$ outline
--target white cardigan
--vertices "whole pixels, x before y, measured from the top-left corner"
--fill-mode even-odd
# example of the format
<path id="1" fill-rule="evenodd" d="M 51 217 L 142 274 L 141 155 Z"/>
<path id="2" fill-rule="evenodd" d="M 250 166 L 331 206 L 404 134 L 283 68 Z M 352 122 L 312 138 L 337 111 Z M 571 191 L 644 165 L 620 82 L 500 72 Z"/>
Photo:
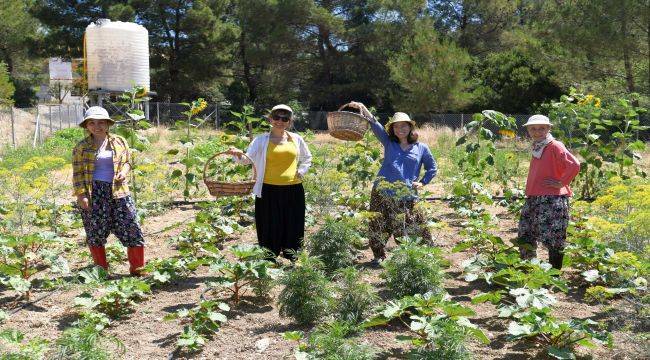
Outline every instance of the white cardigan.
<path id="1" fill-rule="evenodd" d="M 257 173 L 256 182 L 253 188 L 253 192 L 256 196 L 261 198 L 263 182 L 265 173 L 266 157 L 270 135 L 268 133 L 257 136 L 253 140 L 245 153 L 253 160 Z M 296 146 L 298 159 L 297 174 L 300 178 L 304 177 L 311 165 L 312 156 L 303 138 L 299 135 L 295 133 L 287 131 L 288 137 Z M 238 162 L 245 163 L 251 163 L 245 158 L 244 157 Z"/>

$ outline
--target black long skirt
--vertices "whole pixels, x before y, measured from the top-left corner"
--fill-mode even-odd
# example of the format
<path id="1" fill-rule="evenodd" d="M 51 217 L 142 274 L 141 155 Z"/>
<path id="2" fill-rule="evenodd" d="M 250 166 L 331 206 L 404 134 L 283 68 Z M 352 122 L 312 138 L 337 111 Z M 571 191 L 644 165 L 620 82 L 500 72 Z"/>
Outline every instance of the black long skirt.
<path id="1" fill-rule="evenodd" d="M 287 250 L 297 251 L 301 247 L 304 236 L 305 218 L 305 196 L 303 184 L 287 185 L 277 185 L 263 184 L 262 197 L 256 197 L 255 204 L 255 218 L 258 241 L 259 245 L 269 249 L 277 256 L 282 252 L 285 258 L 293 259 L 293 254 Z"/>

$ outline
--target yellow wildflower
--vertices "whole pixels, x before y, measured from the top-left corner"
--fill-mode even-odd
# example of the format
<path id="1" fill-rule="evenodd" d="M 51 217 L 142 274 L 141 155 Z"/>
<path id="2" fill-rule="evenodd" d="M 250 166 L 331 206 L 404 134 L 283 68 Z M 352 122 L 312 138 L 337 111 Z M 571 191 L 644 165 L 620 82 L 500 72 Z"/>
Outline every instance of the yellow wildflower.
<path id="1" fill-rule="evenodd" d="M 502 129 L 498 130 L 498 133 L 503 136 L 509 138 L 513 138 L 515 137 L 515 133 L 513 130 L 505 129 Z"/>
<path id="2" fill-rule="evenodd" d="M 191 112 L 194 116 L 204 110 L 207 106 L 207 102 L 202 98 L 200 98 L 192 102 L 191 108 Z"/>

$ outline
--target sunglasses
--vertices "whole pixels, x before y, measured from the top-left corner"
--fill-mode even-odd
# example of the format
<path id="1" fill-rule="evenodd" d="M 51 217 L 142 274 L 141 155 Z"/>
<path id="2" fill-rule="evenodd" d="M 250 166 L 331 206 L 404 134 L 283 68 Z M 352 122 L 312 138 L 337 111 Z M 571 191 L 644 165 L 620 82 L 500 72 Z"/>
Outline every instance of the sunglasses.
<path id="1" fill-rule="evenodd" d="M 285 122 L 289 122 L 290 118 L 289 116 L 273 115 L 272 119 L 277 121 L 281 121 L 287 123 Z"/>

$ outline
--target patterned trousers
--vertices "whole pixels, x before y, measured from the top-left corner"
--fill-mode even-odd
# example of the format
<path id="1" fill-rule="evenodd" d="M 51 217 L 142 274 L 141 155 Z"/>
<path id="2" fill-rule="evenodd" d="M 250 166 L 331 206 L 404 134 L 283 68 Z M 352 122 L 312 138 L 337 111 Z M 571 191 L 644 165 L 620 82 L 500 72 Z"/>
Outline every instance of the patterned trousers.
<path id="1" fill-rule="evenodd" d="M 87 239 L 88 245 L 96 247 L 101 246 L 105 246 L 108 237 L 111 232 L 116 235 L 120 242 L 126 247 L 144 246 L 144 240 L 142 231 L 137 221 L 135 205 L 130 196 L 113 200 L 112 193 L 112 184 L 107 182 L 98 181 L 94 181 L 93 185 L 90 208 L 87 210 L 81 210 L 81 215 Z"/>
<path id="2" fill-rule="evenodd" d="M 431 243 L 431 233 L 426 225 L 426 221 L 423 213 L 415 208 L 415 200 L 401 200 L 395 197 L 388 195 L 374 189 L 371 194 L 370 205 L 370 211 L 378 213 L 378 216 L 371 218 L 369 225 L 369 244 L 375 258 L 385 258 L 385 247 L 387 242 L 391 235 L 396 239 L 403 236 L 420 236 L 425 243 Z"/>
<path id="3" fill-rule="evenodd" d="M 567 196 L 551 195 L 543 196 L 529 196 L 526 201 L 522 209 L 518 227 L 518 237 L 520 242 L 527 246 L 519 248 L 522 259 L 528 259 L 536 256 L 537 242 L 541 242 L 549 249 L 549 253 L 554 252 L 562 252 L 565 246 L 566 236 L 569 218 L 569 202 Z"/>

